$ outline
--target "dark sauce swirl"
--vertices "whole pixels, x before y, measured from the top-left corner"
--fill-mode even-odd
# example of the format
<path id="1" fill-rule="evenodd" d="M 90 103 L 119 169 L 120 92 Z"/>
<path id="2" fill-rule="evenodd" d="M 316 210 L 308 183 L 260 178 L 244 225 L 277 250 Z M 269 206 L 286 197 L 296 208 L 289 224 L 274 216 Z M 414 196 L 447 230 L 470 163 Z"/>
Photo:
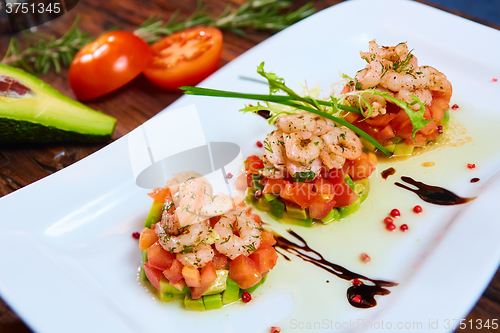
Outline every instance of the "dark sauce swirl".
<path id="1" fill-rule="evenodd" d="M 396 170 L 392 167 L 389 168 L 381 172 L 381 175 L 384 180 L 385 180 L 390 176 L 395 174 Z"/>
<path id="2" fill-rule="evenodd" d="M 294 255 L 305 261 L 325 270 L 330 273 L 344 280 L 360 280 L 360 285 L 352 286 L 347 290 L 347 299 L 352 306 L 359 308 L 369 308 L 375 306 L 377 303 L 374 298 L 375 295 L 387 295 L 391 292 L 383 287 L 393 287 L 398 285 L 398 283 L 372 279 L 357 273 L 351 271 L 341 266 L 326 260 L 320 253 L 309 247 L 304 239 L 292 230 L 287 230 L 288 233 L 300 241 L 302 245 L 293 242 L 275 233 L 275 238 L 277 242 L 275 247 Z M 373 285 L 364 284 L 361 280 L 371 282 Z M 290 260 L 288 257 L 284 256 L 286 260 Z M 278 253 L 283 254 L 278 249 Z"/>
<path id="3" fill-rule="evenodd" d="M 415 193 L 423 200 L 430 203 L 438 205 L 454 205 L 463 204 L 475 199 L 476 198 L 464 198 L 459 196 L 448 190 L 441 187 L 433 186 L 425 184 L 421 182 L 416 181 L 411 178 L 406 176 L 402 176 L 401 180 L 407 183 L 416 187 L 417 189 L 410 188 L 410 187 L 400 183 L 396 182 L 395 185 L 397 186 Z"/>

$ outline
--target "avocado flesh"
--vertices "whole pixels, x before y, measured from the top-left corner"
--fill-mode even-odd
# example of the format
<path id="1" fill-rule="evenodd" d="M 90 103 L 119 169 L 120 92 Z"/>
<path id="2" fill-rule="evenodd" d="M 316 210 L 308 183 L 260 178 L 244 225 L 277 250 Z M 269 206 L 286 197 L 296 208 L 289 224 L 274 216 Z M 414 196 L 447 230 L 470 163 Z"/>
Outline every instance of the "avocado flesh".
<path id="1" fill-rule="evenodd" d="M 21 96 L 12 91 L 0 91 L 0 143 L 24 143 L 28 142 L 47 143 L 67 141 L 78 142 L 101 142 L 110 140 L 113 134 L 117 119 L 91 109 L 84 105 L 67 97 L 39 79 L 19 69 L 0 64 L 0 79 L 14 80 L 30 90 Z"/>

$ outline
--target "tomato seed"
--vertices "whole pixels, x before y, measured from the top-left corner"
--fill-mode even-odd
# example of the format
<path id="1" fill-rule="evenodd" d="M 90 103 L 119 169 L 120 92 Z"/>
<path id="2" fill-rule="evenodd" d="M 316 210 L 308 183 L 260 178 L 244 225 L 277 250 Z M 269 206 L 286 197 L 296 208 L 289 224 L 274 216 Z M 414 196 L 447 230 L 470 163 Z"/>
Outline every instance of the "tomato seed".
<path id="1" fill-rule="evenodd" d="M 281 329 L 278 327 L 271 327 L 271 331 L 269 332 L 274 333 L 281 333 Z"/>
<path id="2" fill-rule="evenodd" d="M 401 215 L 399 210 L 398 209 L 395 209 L 391 210 L 391 211 L 390 215 L 395 218 L 399 218 L 400 216 Z"/>
<path id="3" fill-rule="evenodd" d="M 252 299 L 252 297 L 250 293 L 249 292 L 245 292 L 242 294 L 242 298 L 243 302 L 247 303 L 251 301 Z"/>
<path id="4" fill-rule="evenodd" d="M 263 147 L 263 143 L 261 141 L 257 141 L 256 143 L 257 147 L 262 148 Z"/>
<path id="5" fill-rule="evenodd" d="M 422 213 L 423 210 L 421 206 L 417 205 L 413 208 L 413 211 L 418 214 Z"/>
<path id="6" fill-rule="evenodd" d="M 363 262 L 368 263 L 372 260 L 371 259 L 366 253 L 362 253 L 360 257 Z"/>
<path id="7" fill-rule="evenodd" d="M 456 104 L 454 104 L 451 108 L 454 110 L 458 109 L 460 107 Z"/>
<path id="8" fill-rule="evenodd" d="M 467 164 L 467 167 L 470 169 L 475 169 L 476 165 L 474 164 Z"/>
<path id="9" fill-rule="evenodd" d="M 361 295 L 356 295 L 353 299 L 352 297 L 352 301 L 357 302 L 355 303 L 360 303 L 361 301 Z"/>
<path id="10" fill-rule="evenodd" d="M 400 230 L 404 232 L 408 230 L 408 228 L 407 224 L 403 224 L 400 226 Z"/>
<path id="11" fill-rule="evenodd" d="M 140 233 L 138 232 L 134 232 L 133 231 L 132 236 L 134 239 L 139 239 L 140 237 Z"/>
<path id="12" fill-rule="evenodd" d="M 227 179 L 229 179 L 233 178 L 233 175 L 230 173 L 229 172 L 226 176 Z"/>
<path id="13" fill-rule="evenodd" d="M 387 217 L 384 219 L 384 223 L 386 224 L 390 224 L 393 223 L 393 219 L 391 217 Z"/>
<path id="14" fill-rule="evenodd" d="M 386 225 L 386 229 L 390 231 L 394 231 L 396 227 L 394 223 L 389 223 L 387 224 Z"/>

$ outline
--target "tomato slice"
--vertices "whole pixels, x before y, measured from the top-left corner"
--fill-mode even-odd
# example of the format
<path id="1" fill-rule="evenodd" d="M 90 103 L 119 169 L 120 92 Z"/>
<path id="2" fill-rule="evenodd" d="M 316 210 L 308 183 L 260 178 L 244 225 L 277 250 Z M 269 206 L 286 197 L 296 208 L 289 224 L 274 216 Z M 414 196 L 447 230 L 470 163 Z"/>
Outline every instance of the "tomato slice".
<path id="1" fill-rule="evenodd" d="M 223 41 L 222 33 L 219 29 L 211 27 L 198 27 L 188 29 L 175 33 L 164 38 L 151 46 L 154 56 L 150 66 L 144 70 L 144 74 L 149 80 L 162 87 L 171 90 L 177 90 L 182 86 L 193 86 L 197 84 L 207 77 L 216 70 L 220 61 Z"/>
<path id="2" fill-rule="evenodd" d="M 148 44 L 140 38 L 129 32 L 120 30 L 115 30 L 102 35 L 94 41 L 83 47 L 75 56 L 70 66 L 68 74 L 70 85 L 77 98 L 81 100 L 87 100 L 102 96 L 121 87 L 139 75 L 143 70 L 149 66 L 152 56 L 152 52 Z"/>

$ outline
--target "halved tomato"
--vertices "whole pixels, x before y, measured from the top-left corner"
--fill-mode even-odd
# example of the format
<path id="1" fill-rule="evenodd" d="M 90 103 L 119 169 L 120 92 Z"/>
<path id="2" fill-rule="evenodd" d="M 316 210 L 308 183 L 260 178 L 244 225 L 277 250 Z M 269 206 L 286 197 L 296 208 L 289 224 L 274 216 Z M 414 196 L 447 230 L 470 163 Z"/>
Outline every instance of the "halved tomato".
<path id="1" fill-rule="evenodd" d="M 223 39 L 222 33 L 219 29 L 211 27 L 195 27 L 175 33 L 164 38 L 151 46 L 154 55 L 150 66 L 143 71 L 144 74 L 149 80 L 162 87 L 171 90 L 176 90 L 182 86 L 194 86 L 200 82 L 216 70 L 219 64 L 222 49 Z"/>

